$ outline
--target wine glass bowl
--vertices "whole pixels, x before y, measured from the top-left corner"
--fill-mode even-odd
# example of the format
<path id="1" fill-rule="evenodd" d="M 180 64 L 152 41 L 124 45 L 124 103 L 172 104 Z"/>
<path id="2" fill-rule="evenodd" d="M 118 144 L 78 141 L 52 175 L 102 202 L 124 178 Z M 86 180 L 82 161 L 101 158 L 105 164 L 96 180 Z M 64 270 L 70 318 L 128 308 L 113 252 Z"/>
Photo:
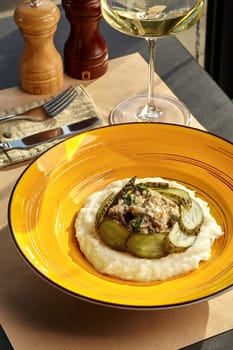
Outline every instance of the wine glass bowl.
<path id="1" fill-rule="evenodd" d="M 190 121 L 190 113 L 184 104 L 179 100 L 173 97 L 155 93 L 154 75 L 155 69 L 155 47 L 157 39 L 170 35 L 175 35 L 195 24 L 201 17 L 203 8 L 204 0 L 146 0 L 142 1 L 132 0 L 101 0 L 102 14 L 106 21 L 115 29 L 125 34 L 146 39 L 149 48 L 148 77 L 148 92 L 143 95 L 136 95 L 121 102 L 113 109 L 110 115 L 110 124 L 116 124 L 130 122 L 160 122 L 189 125 Z"/>

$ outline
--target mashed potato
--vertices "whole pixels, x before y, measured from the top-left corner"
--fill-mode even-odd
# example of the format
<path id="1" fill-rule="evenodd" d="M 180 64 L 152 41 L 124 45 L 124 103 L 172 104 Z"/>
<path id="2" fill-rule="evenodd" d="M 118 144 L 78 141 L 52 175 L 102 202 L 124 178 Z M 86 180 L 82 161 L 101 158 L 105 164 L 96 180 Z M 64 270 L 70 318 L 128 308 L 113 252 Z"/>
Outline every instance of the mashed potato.
<path id="1" fill-rule="evenodd" d="M 100 205 L 111 192 L 117 193 L 129 179 L 114 181 L 103 190 L 92 194 L 87 200 L 84 206 L 80 211 L 75 224 L 76 235 L 81 251 L 89 262 L 93 265 L 95 269 L 101 273 L 117 277 L 122 279 L 142 282 L 160 280 L 164 280 L 192 270 L 198 268 L 200 261 L 205 261 L 209 259 L 211 255 L 211 249 L 213 242 L 223 234 L 221 227 L 216 223 L 215 219 L 211 216 L 209 208 L 207 203 L 201 199 L 195 196 L 195 192 L 173 181 L 168 184 L 174 187 L 180 188 L 188 192 L 191 198 L 195 199 L 202 208 L 204 215 L 204 220 L 194 244 L 184 252 L 180 253 L 173 253 L 159 259 L 149 259 L 136 257 L 126 252 L 120 252 L 112 249 L 105 245 L 98 235 L 95 230 L 94 224 L 97 211 Z M 159 178 L 145 178 L 143 179 L 137 179 L 136 183 L 149 182 L 167 182 L 169 181 Z"/>

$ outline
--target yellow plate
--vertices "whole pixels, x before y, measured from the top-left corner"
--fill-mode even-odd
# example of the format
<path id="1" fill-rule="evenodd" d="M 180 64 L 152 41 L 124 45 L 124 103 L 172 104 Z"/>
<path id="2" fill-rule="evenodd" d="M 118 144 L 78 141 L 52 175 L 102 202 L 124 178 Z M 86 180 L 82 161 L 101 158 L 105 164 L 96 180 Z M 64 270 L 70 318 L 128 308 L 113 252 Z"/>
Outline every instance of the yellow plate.
<path id="1" fill-rule="evenodd" d="M 233 216 L 232 212 L 233 198 L 233 144 L 206 132 L 180 126 L 164 124 L 149 124 L 139 123 L 105 127 L 87 132 L 71 138 L 55 146 L 32 163 L 21 176 L 13 190 L 9 206 L 9 221 L 15 243 L 24 258 L 39 274 L 54 285 L 75 296 L 110 306 L 141 309 L 155 309 L 173 307 L 208 299 L 230 288 L 233 284 Z M 213 246 L 211 259 L 207 262 L 202 262 L 197 270 L 162 282 L 140 283 L 125 281 L 100 274 L 88 263 L 80 252 L 74 236 L 74 221 L 78 212 L 90 194 L 105 187 L 110 181 L 135 176 L 142 177 L 162 177 L 175 180 L 194 190 L 209 203 L 212 213 L 223 229 L 225 233 Z"/>

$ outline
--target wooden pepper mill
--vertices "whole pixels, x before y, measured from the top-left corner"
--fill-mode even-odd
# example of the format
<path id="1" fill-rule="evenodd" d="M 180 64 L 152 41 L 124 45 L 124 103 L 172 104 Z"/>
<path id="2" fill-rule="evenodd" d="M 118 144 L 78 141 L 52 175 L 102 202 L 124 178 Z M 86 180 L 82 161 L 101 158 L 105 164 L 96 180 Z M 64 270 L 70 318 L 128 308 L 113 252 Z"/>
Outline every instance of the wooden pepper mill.
<path id="1" fill-rule="evenodd" d="M 57 28 L 57 24 L 60 18 L 60 12 L 57 6 L 50 0 L 25 0 L 17 6 L 14 15 L 15 21 L 24 38 L 25 45 L 24 50 L 20 59 L 19 66 L 20 82 L 22 89 L 31 94 L 51 94 L 60 90 L 63 86 L 63 66 L 62 57 L 56 49 L 53 40 L 54 34 Z"/>
<path id="2" fill-rule="evenodd" d="M 99 30 L 99 23 L 102 16 L 100 5 L 100 0 L 62 0 L 62 4 L 65 10 L 66 16 L 70 23 L 71 29 L 70 34 L 64 46 L 64 58 L 65 70 L 67 74 L 76 79 L 87 80 L 98 78 L 106 72 L 108 67 L 108 52 L 106 44 Z"/>

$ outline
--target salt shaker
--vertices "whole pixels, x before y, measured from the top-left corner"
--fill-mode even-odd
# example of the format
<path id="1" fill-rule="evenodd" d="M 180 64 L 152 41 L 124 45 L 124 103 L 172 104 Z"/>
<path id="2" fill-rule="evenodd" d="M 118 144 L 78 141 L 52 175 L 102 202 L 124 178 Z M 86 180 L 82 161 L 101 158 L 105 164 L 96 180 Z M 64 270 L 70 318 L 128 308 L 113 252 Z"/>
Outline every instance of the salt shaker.
<path id="1" fill-rule="evenodd" d="M 108 67 L 108 52 L 106 43 L 99 30 L 99 23 L 102 16 L 100 4 L 100 0 L 62 0 L 62 4 L 71 27 L 70 34 L 64 46 L 64 60 L 65 70 L 67 74 L 76 79 L 87 80 L 98 78 L 106 72 Z"/>
<path id="2" fill-rule="evenodd" d="M 50 0 L 24 0 L 17 6 L 14 14 L 14 18 L 24 39 L 24 49 L 20 59 L 19 66 L 20 84 L 23 90 L 31 94 L 52 94 L 63 88 L 63 62 L 61 56 L 54 46 L 54 34 L 57 28 L 57 24 L 60 18 L 60 12 L 57 6 Z"/>

